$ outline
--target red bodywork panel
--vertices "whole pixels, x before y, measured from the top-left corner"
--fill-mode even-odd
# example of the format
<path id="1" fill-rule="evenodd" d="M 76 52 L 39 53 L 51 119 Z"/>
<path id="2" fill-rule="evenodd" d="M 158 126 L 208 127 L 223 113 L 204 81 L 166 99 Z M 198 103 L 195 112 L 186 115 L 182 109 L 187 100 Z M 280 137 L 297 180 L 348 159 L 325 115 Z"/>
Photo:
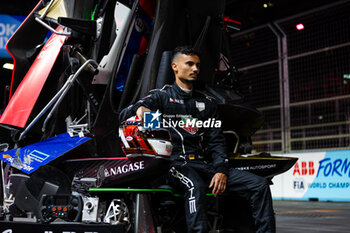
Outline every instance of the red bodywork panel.
<path id="1" fill-rule="evenodd" d="M 62 46 L 67 38 L 67 36 L 53 34 L 46 43 L 38 55 L 12 97 L 9 102 L 7 106 L 0 119 L 0 123 L 14 126 L 24 128 L 36 102 L 41 91 L 58 56 L 60 52 Z M 55 30 L 63 32 L 63 30 L 60 26 Z"/>

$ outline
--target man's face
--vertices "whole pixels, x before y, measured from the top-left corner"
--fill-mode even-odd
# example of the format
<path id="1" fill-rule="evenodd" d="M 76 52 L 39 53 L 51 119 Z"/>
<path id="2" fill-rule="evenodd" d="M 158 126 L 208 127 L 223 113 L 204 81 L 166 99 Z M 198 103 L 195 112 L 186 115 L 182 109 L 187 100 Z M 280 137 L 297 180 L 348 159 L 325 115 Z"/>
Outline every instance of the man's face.
<path id="1" fill-rule="evenodd" d="M 199 74 L 200 68 L 200 60 L 198 56 L 196 55 L 191 55 L 179 54 L 174 60 L 172 64 L 172 67 L 174 71 L 176 79 L 180 79 L 183 82 L 193 82 L 197 80 Z"/>

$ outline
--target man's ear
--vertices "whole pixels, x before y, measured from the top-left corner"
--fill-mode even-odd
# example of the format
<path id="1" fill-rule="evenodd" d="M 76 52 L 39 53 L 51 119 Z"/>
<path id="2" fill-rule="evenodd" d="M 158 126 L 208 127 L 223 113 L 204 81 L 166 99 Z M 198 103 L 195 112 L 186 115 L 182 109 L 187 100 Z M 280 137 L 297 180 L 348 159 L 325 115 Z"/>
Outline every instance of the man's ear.
<path id="1" fill-rule="evenodd" d="M 174 61 L 172 64 L 171 62 L 171 66 L 174 72 L 177 72 L 177 68 L 178 70 L 177 65 Z"/>

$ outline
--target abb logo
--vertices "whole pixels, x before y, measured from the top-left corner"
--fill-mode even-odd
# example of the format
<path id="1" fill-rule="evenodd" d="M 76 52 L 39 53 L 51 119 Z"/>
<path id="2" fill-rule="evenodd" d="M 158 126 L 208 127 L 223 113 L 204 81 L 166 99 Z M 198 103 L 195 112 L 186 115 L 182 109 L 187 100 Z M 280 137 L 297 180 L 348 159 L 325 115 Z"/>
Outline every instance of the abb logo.
<path id="1" fill-rule="evenodd" d="M 315 173 L 314 162 L 312 161 L 307 161 L 309 162 L 303 161 L 299 163 L 297 161 L 296 164 L 294 166 L 293 175 L 297 174 L 300 175 L 314 175 Z"/>

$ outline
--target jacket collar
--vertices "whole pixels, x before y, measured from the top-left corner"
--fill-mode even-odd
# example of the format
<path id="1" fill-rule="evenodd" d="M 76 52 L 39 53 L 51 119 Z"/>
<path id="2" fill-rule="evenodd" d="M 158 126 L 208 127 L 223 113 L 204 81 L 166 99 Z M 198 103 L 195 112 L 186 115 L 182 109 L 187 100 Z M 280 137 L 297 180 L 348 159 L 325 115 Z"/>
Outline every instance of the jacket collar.
<path id="1" fill-rule="evenodd" d="M 184 99 L 192 98 L 193 92 L 195 90 L 193 90 L 190 92 L 189 93 L 182 90 L 176 83 L 177 82 L 174 82 L 173 87 L 173 89 L 177 95 L 178 95 Z"/>

